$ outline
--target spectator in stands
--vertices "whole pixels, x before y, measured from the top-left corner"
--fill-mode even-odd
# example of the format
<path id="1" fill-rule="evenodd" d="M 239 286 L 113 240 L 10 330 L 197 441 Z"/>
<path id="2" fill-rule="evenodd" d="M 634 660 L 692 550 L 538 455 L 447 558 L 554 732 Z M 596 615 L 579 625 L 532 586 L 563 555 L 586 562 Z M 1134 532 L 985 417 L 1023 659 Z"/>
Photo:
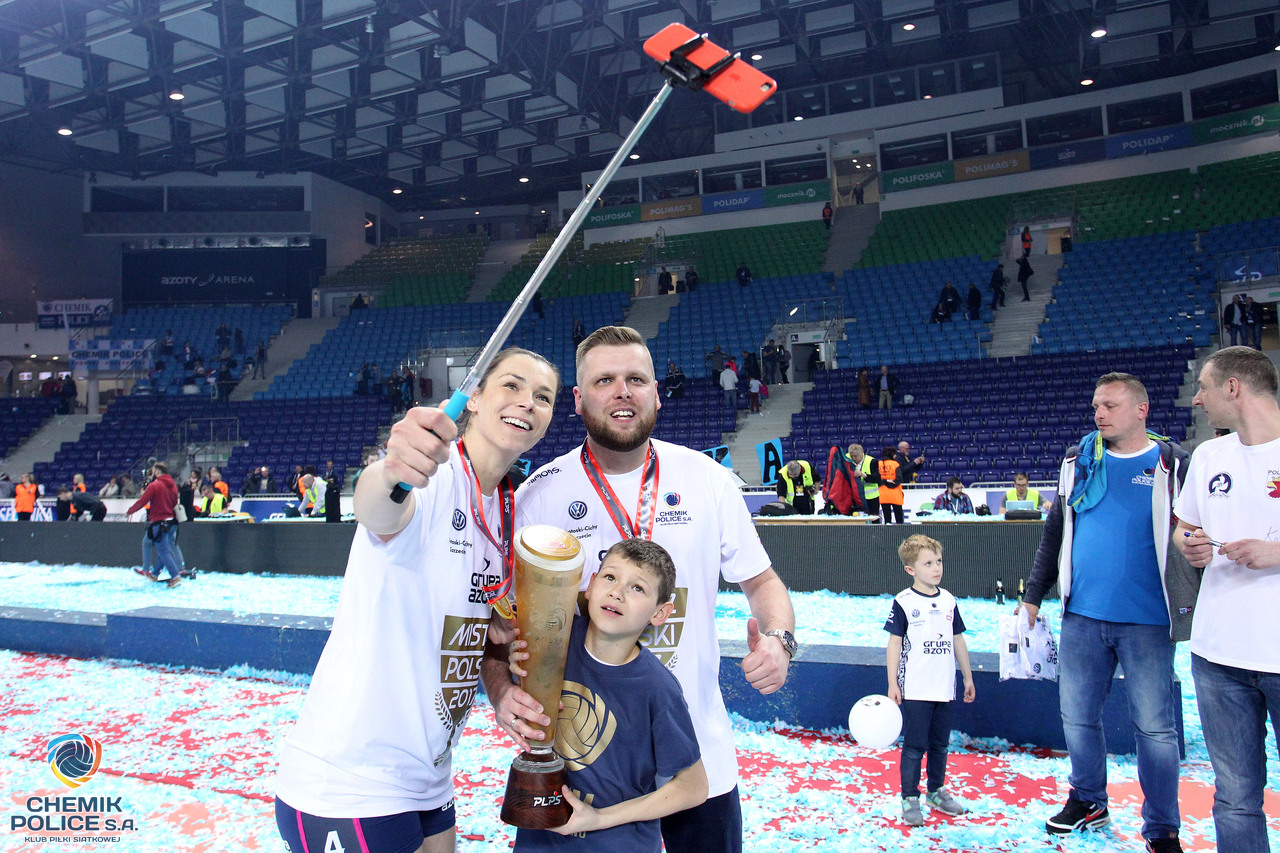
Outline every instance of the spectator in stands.
<path id="1" fill-rule="evenodd" d="M 791 460 L 779 473 L 777 488 L 777 495 L 786 503 L 792 506 L 798 514 L 813 515 L 816 509 L 814 497 L 817 491 L 812 465 L 807 460 Z"/>
<path id="2" fill-rule="evenodd" d="M 201 358 L 196 358 L 192 366 L 192 376 L 197 380 L 204 378 L 208 374 Z"/>
<path id="3" fill-rule="evenodd" d="M 197 496 L 201 491 L 203 485 L 209 485 L 202 482 L 201 471 L 197 468 L 193 468 L 189 473 L 188 477 L 178 489 L 179 501 L 185 512 L 188 519 L 196 518 L 196 505 Z"/>
<path id="4" fill-rule="evenodd" d="M 113 475 L 106 484 L 101 487 L 98 494 L 103 498 L 110 498 L 117 497 L 120 493 L 119 476 Z"/>
<path id="5" fill-rule="evenodd" d="M 364 362 L 357 373 L 357 382 L 355 394 L 359 396 L 368 396 L 369 390 L 371 376 L 370 367 L 368 362 Z"/>
<path id="6" fill-rule="evenodd" d="M 908 441 L 904 440 L 898 443 L 895 457 L 899 464 L 905 468 L 910 464 L 911 472 L 901 478 L 904 483 L 917 482 L 917 471 L 923 466 L 925 459 L 924 455 L 919 455 L 915 458 L 911 459 L 911 446 Z"/>
<path id="7" fill-rule="evenodd" d="M 577 348 L 586 337 L 585 328 L 581 318 L 575 318 L 571 336 L 575 352 Z"/>
<path id="8" fill-rule="evenodd" d="M 821 215 L 824 226 L 829 231 L 831 227 L 834 213 L 829 201 L 824 204 Z"/>
<path id="9" fill-rule="evenodd" d="M 991 276 L 989 286 L 992 294 L 991 305 L 992 310 L 996 310 L 999 307 L 1003 307 L 1006 303 L 1004 288 L 1006 283 L 1003 264 L 998 264 Z"/>
<path id="10" fill-rule="evenodd" d="M 217 374 L 217 393 L 218 399 L 224 402 L 228 402 L 232 391 L 236 383 L 228 362 L 224 361 L 219 368 Z"/>
<path id="11" fill-rule="evenodd" d="M 720 344 L 716 344 L 713 349 L 704 357 L 704 361 L 708 367 L 713 385 L 718 388 L 720 387 L 720 375 L 724 368 L 727 360 L 727 356 L 722 349 Z"/>
<path id="12" fill-rule="evenodd" d="M 201 491 L 201 499 L 195 509 L 195 517 L 207 518 L 226 510 L 227 499 L 210 484 L 205 482 Z"/>
<path id="13" fill-rule="evenodd" d="M 873 394 L 872 387 L 867 368 L 859 368 L 857 375 L 858 387 L 858 402 L 860 407 L 864 409 L 871 408 L 873 401 Z"/>
<path id="14" fill-rule="evenodd" d="M 665 378 L 665 396 L 669 399 L 682 398 L 684 390 L 685 376 L 679 366 L 673 362 L 669 362 L 667 374 Z"/>
<path id="15" fill-rule="evenodd" d="M 165 334 L 161 342 L 159 350 L 161 355 L 172 357 L 174 354 L 174 341 L 172 329 L 166 329 Z"/>
<path id="16" fill-rule="evenodd" d="M 251 379 L 259 378 L 260 373 L 262 378 L 266 378 L 267 374 L 267 348 L 264 341 L 260 340 L 256 346 L 253 358 L 253 369 Z"/>
<path id="17" fill-rule="evenodd" d="M 119 496 L 122 498 L 137 498 L 140 494 L 140 489 L 137 483 L 129 473 L 120 474 L 120 492 Z"/>
<path id="18" fill-rule="evenodd" d="M 401 375 L 401 396 L 402 404 L 407 408 L 414 405 L 414 389 L 415 375 L 408 365 L 404 365 Z"/>
<path id="19" fill-rule="evenodd" d="M 862 182 L 855 183 L 853 191 L 854 199 L 856 205 L 863 205 L 865 190 Z"/>
<path id="20" fill-rule="evenodd" d="M 1231 345 L 1235 346 L 1241 343 L 1243 308 L 1243 302 L 1241 294 L 1235 294 L 1231 302 L 1224 308 L 1222 316 L 1222 326 L 1229 331 Z M 1245 342 L 1247 346 L 1247 335 Z"/>
<path id="21" fill-rule="evenodd" d="M 243 356 L 246 352 L 246 345 L 243 335 L 243 331 L 239 328 L 234 328 L 234 354 Z"/>
<path id="22" fill-rule="evenodd" d="M 1022 258 L 1024 259 L 1028 257 L 1032 248 L 1032 238 L 1029 226 L 1025 226 L 1021 234 Z"/>
<path id="23" fill-rule="evenodd" d="M 255 494 L 259 492 L 261 485 L 261 469 L 257 467 L 253 467 L 241 482 L 240 494 L 244 495 Z"/>
<path id="24" fill-rule="evenodd" d="M 791 352 L 785 347 L 779 346 L 777 354 L 777 360 L 779 379 L 780 384 L 790 384 L 788 373 L 792 358 Z"/>
<path id="25" fill-rule="evenodd" d="M 658 291 L 660 295 L 665 295 L 673 292 L 672 274 L 663 266 L 658 276 Z"/>
<path id="26" fill-rule="evenodd" d="M 20 481 L 15 487 L 14 500 L 15 514 L 18 521 L 29 521 L 34 513 L 39 492 L 39 488 L 31 473 L 25 473 L 20 476 Z"/>
<path id="27" fill-rule="evenodd" d="M 775 384 L 777 380 L 778 348 L 774 339 L 770 339 L 762 349 L 763 382 L 767 385 Z"/>
<path id="28" fill-rule="evenodd" d="M 684 276 L 685 288 L 687 292 L 693 292 L 697 287 L 699 280 L 699 276 L 695 267 L 691 266 L 685 270 Z"/>
<path id="29" fill-rule="evenodd" d="M 215 332 L 216 349 L 220 353 L 224 350 L 230 351 L 232 340 L 232 333 L 230 328 L 224 320 L 217 328 Z"/>
<path id="30" fill-rule="evenodd" d="M 80 520 L 87 517 L 94 521 L 103 521 L 107 512 L 105 505 L 99 497 L 84 492 L 76 491 L 66 486 L 61 486 L 57 491 L 57 498 L 60 503 L 64 501 L 69 503 L 71 511 L 64 520 Z"/>
<path id="31" fill-rule="evenodd" d="M 1108 824 L 1107 752 L 1103 730 L 1103 707 L 1118 664 L 1123 667 L 1130 702 L 1128 708 L 1137 743 L 1138 779 L 1144 795 L 1142 834 L 1152 851 L 1177 851 L 1180 821 L 1178 797 L 1179 747 L 1176 720 L 1178 696 L 1174 689 L 1174 643 L 1189 637 L 1199 577 L 1172 544 L 1172 503 L 1186 477 L 1188 452 L 1147 432 L 1149 401 L 1145 386 L 1132 374 L 1110 373 L 1098 378 L 1092 400 L 1096 429 L 1071 448 L 1062 466 L 1057 495 L 1044 527 L 1023 603 L 1028 626 L 1033 627 L 1044 596 L 1058 583 L 1064 610 L 1060 623 L 1059 690 L 1063 728 L 1071 765 L 1068 798 L 1064 808 L 1045 823 L 1048 833 L 1063 835 Z"/>
<path id="32" fill-rule="evenodd" d="M 735 273 L 737 281 L 741 287 L 747 287 L 752 283 L 753 279 L 752 274 L 745 261 L 741 261 Z"/>
<path id="33" fill-rule="evenodd" d="M 1030 301 L 1028 285 L 1028 280 L 1035 273 L 1025 255 L 1017 260 L 1018 267 L 1017 280 L 1024 293 L 1023 302 Z"/>
<path id="34" fill-rule="evenodd" d="M 748 380 L 748 400 L 750 413 L 761 413 L 760 402 L 762 383 L 758 377 L 753 377 Z"/>
<path id="35" fill-rule="evenodd" d="M 724 394 L 725 401 L 731 410 L 736 411 L 737 405 L 737 389 L 738 381 L 737 374 L 727 362 L 719 377 L 720 386 Z"/>
<path id="36" fill-rule="evenodd" d="M 14 497 L 15 491 L 15 485 L 12 481 L 8 473 L 0 473 L 0 499 L 10 499 Z"/>
<path id="37" fill-rule="evenodd" d="M 200 357 L 188 339 L 184 344 L 181 354 L 181 361 L 184 370 L 190 371 L 194 370 L 196 363 Z"/>
<path id="38" fill-rule="evenodd" d="M 892 409 L 895 395 L 899 386 L 899 381 L 895 375 L 891 373 L 886 365 L 880 365 L 880 375 L 877 380 L 878 400 L 878 409 Z"/>
<path id="39" fill-rule="evenodd" d="M 947 281 L 940 292 L 939 299 L 946 307 L 948 318 L 963 306 L 960 295 L 957 289 L 951 281 Z"/>
<path id="40" fill-rule="evenodd" d="M 292 494 L 301 494 L 298 485 L 304 473 L 302 465 L 295 465 L 294 471 L 290 477 L 288 484 L 288 491 Z"/>
<path id="41" fill-rule="evenodd" d="M 1252 296 L 1246 296 L 1244 302 L 1244 319 L 1246 328 L 1249 333 L 1251 344 L 1254 349 L 1261 351 L 1261 340 L 1263 324 L 1262 310 L 1261 306 L 1256 304 Z"/>
<path id="42" fill-rule="evenodd" d="M 1038 490 L 1029 488 L 1029 476 L 1025 473 L 1015 473 L 1014 478 L 1014 487 L 1006 491 L 1004 498 L 1006 507 L 1010 501 L 1032 501 L 1037 510 L 1047 510 L 1050 506 L 1050 502 L 1042 497 Z"/>
<path id="43" fill-rule="evenodd" d="M 368 305 L 362 293 L 358 293 L 351 303 L 349 311 L 353 312 L 359 310 L 366 309 Z"/>
<path id="44" fill-rule="evenodd" d="M 950 477 L 946 483 L 946 490 L 935 498 L 933 506 L 936 511 L 947 511 L 953 514 L 974 514 L 974 508 L 970 498 L 964 491 L 964 485 L 959 477 Z"/>
<path id="45" fill-rule="evenodd" d="M 390 402 L 393 413 L 398 413 L 403 410 L 400 379 L 394 368 L 389 374 L 385 383 L 386 395 Z"/>
<path id="46" fill-rule="evenodd" d="M 742 354 L 742 358 L 741 365 L 748 379 L 753 378 L 763 380 L 763 375 L 759 359 L 755 353 L 744 350 Z"/>
<path id="47" fill-rule="evenodd" d="M 211 466 L 208 471 L 208 480 L 213 486 L 218 491 L 226 498 L 230 497 L 229 486 L 223 479 L 222 474 L 219 467 Z"/>
<path id="48" fill-rule="evenodd" d="M 369 383 L 370 393 L 375 396 L 382 397 L 385 390 L 382 381 L 381 369 L 376 362 L 371 362 L 369 368 L 370 381 Z"/>
<path id="49" fill-rule="evenodd" d="M 982 296 L 980 291 L 972 281 L 967 294 L 967 300 L 968 316 L 970 320 L 979 320 L 982 301 Z"/>
<path id="50" fill-rule="evenodd" d="M 151 468 L 152 480 L 135 503 L 126 510 L 126 515 L 131 515 L 146 506 L 148 526 L 147 536 L 154 544 L 160 560 L 161 567 L 167 569 L 170 576 L 166 584 L 171 588 L 181 583 L 181 567 L 174 549 L 176 540 L 177 524 L 174 508 L 178 502 L 178 490 L 164 462 L 156 462 Z"/>
<path id="51" fill-rule="evenodd" d="M 334 460 L 330 459 L 326 462 L 325 468 L 319 475 L 323 480 L 333 479 L 337 480 L 340 479 L 338 471 L 336 469 Z"/>
<path id="52" fill-rule="evenodd" d="M 276 494 L 279 490 L 269 467 L 264 465 L 260 469 L 260 474 L 258 492 L 260 494 Z"/>
<path id="53" fill-rule="evenodd" d="M 950 321 L 951 317 L 948 311 L 945 303 L 940 301 L 936 305 L 931 314 L 929 321 L 930 324 L 939 324 Z"/>
<path id="54" fill-rule="evenodd" d="M 847 455 L 855 471 L 855 476 L 860 484 L 867 513 L 874 516 L 879 515 L 879 488 L 875 480 L 873 473 L 875 462 L 864 450 L 862 445 L 855 443 L 849 446 Z"/>
<path id="55" fill-rule="evenodd" d="M 816 346 L 809 350 L 806 367 L 808 372 L 808 381 L 814 381 L 814 377 L 822 362 L 818 349 Z"/>
<path id="56" fill-rule="evenodd" d="M 76 406 L 78 391 L 76 384 L 72 376 L 68 375 L 66 379 L 62 382 L 59 393 L 61 402 L 60 410 L 62 414 L 68 415 L 73 413 Z"/>
<path id="57" fill-rule="evenodd" d="M 540 290 L 534 292 L 530 305 L 531 310 L 539 319 L 545 319 L 545 304 L 543 300 L 542 292 Z"/>
<path id="58" fill-rule="evenodd" d="M 895 449 L 891 446 L 885 446 L 882 450 L 882 455 L 873 473 L 879 486 L 879 503 L 884 523 L 904 523 L 904 514 L 903 510 L 904 494 L 902 486 L 903 478 L 912 474 L 914 470 L 910 462 L 905 467 L 897 462 Z"/>

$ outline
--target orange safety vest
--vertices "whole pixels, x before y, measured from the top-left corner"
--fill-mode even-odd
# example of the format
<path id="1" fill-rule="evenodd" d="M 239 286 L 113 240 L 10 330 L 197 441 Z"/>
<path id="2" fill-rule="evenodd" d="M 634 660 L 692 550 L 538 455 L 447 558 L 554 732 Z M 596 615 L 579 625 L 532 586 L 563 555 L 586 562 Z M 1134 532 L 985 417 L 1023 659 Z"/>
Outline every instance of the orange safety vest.
<path id="1" fill-rule="evenodd" d="M 36 501 L 38 494 L 38 485 L 34 484 L 18 483 L 15 488 L 15 512 L 20 513 L 34 513 Z"/>
<path id="2" fill-rule="evenodd" d="M 901 465 L 895 460 L 879 460 L 878 465 L 878 475 L 880 479 L 879 492 L 879 504 L 904 505 L 904 496 L 901 484 L 891 487 L 884 484 L 886 480 L 898 481 L 898 471 Z"/>
<path id="3" fill-rule="evenodd" d="M 85 484 L 81 483 L 72 485 L 72 491 L 77 491 L 83 493 L 87 491 Z M 73 503 L 70 508 L 71 515 L 76 515 L 79 511 Z"/>

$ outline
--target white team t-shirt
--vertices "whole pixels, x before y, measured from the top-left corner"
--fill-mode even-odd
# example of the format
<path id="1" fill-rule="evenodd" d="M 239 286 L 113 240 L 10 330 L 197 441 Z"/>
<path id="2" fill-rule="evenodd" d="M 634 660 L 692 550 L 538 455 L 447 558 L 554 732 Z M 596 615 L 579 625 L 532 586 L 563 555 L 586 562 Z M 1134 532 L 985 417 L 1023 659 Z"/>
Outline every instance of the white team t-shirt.
<path id="1" fill-rule="evenodd" d="M 1201 528 L 1213 539 L 1224 543 L 1246 538 L 1280 542 L 1280 439 L 1256 446 L 1244 446 L 1235 433 L 1202 443 L 1192 454 L 1185 483 L 1175 505 L 1175 515 L 1189 526 Z M 1193 619 L 1191 651 L 1217 664 L 1264 672 L 1280 672 L 1280 622 L 1274 615 L 1280 604 L 1280 566 L 1257 570 L 1245 568 L 1219 555 L 1216 547 L 1211 561 L 1205 569 Z"/>
<path id="2" fill-rule="evenodd" d="M 737 783 L 737 765 L 731 728 L 719 687 L 720 650 L 715 629 L 714 608 L 721 575 L 730 583 L 741 583 L 767 570 L 772 562 L 761 544 L 742 497 L 728 470 L 703 454 L 681 446 L 653 440 L 659 462 L 656 516 L 652 539 L 670 552 L 677 570 L 675 610 L 665 623 L 642 634 L 641 641 L 679 679 L 692 718 L 709 782 L 709 797 L 728 793 Z M 583 589 L 597 570 L 605 551 L 622 538 L 585 474 L 580 447 L 541 467 L 517 492 L 517 527 L 536 522 L 563 527 L 580 540 L 586 554 Z M 606 479 L 633 521 L 641 482 L 642 469 Z"/>
<path id="3" fill-rule="evenodd" d="M 477 529 L 469 509 L 469 484 L 454 446 L 449 460 L 423 488 L 414 490 L 415 512 L 408 526 L 388 544 L 358 525 L 330 636 L 317 667 L 299 720 L 282 747 L 276 789 L 278 797 L 301 812 L 328 817 L 370 817 L 437 808 L 452 800 L 451 754 L 475 697 L 490 611 L 479 588 L 497 580 L 497 551 Z M 484 501 L 485 516 L 495 528 L 499 509 L 496 497 Z"/>
<path id="4" fill-rule="evenodd" d="M 892 634 L 903 638 L 896 681 L 904 700 L 948 702 L 955 698 L 956 662 L 954 651 L 954 635 L 964 633 L 965 627 L 952 594 L 940 588 L 931 596 L 910 587 L 895 596 L 884 628 Z"/>

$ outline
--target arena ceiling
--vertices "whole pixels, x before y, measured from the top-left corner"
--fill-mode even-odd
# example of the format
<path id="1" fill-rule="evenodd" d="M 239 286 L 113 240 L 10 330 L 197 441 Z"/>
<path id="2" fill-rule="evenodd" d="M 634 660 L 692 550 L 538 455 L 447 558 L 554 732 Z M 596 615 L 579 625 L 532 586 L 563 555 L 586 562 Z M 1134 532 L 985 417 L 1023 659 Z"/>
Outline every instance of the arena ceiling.
<path id="1" fill-rule="evenodd" d="M 601 168 L 662 81 L 640 48 L 644 38 L 672 21 L 683 21 L 728 48 L 763 57 L 755 63 L 779 80 L 781 90 L 998 52 L 1007 104 L 1078 93 L 1083 71 L 1104 87 L 1181 74 L 1273 51 L 1280 28 L 1275 0 L 638 0 L 41 0 L 0 0 L 0 159 L 49 171 L 147 176 L 182 171 L 316 172 L 384 198 L 398 209 L 548 201 L 556 190 L 577 188 L 580 172 Z M 678 91 L 637 149 L 645 160 L 690 156 L 713 151 L 712 98 Z M 1101 22 L 1109 32 L 1102 40 L 1089 35 Z"/>

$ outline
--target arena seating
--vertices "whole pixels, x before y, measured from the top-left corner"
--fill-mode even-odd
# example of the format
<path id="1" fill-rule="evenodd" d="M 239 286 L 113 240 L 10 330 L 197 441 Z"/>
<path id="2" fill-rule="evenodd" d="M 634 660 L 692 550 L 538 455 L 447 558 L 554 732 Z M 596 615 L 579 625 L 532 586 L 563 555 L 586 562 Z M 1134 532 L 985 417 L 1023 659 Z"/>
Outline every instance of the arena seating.
<path id="1" fill-rule="evenodd" d="M 338 273 L 321 278 L 321 286 L 366 286 L 374 284 L 388 285 L 379 303 L 385 306 L 412 304 L 446 304 L 462 300 L 475 274 L 477 264 L 487 248 L 489 238 L 479 235 L 453 236 L 394 240 L 377 247 Z"/>
<path id="2" fill-rule="evenodd" d="M 218 355 L 215 332 L 224 321 L 232 330 L 241 329 L 246 352 L 233 354 L 233 375 L 238 381 L 244 374 L 244 357 L 252 355 L 259 340 L 268 342 L 280 332 L 292 313 L 291 305 L 279 304 L 262 306 L 240 305 L 216 306 L 173 306 L 129 309 L 114 318 L 109 336 L 114 339 L 156 339 L 157 368 L 148 381 L 138 382 L 133 393 L 184 394 L 183 379 L 191 372 L 184 369 L 179 356 L 186 341 L 190 341 L 207 371 L 216 372 Z M 159 354 L 159 344 L 167 330 L 172 330 L 176 357 L 167 358 Z M 212 386 L 205 382 L 188 387 L 205 396 L 212 394 Z"/>
<path id="3" fill-rule="evenodd" d="M 597 243 L 587 248 L 580 232 L 570 242 L 543 282 L 540 291 L 547 300 L 563 297 L 615 292 L 633 293 L 636 270 L 649 239 Z M 489 300 L 508 302 L 517 296 L 534 272 L 554 241 L 555 235 L 545 234 L 539 236 L 518 263 L 508 270 L 488 296 Z"/>
<path id="4" fill-rule="evenodd" d="M 829 232 L 818 220 L 734 229 L 705 231 L 664 237 L 663 246 L 655 246 L 655 265 L 678 261 L 695 262 L 701 283 L 736 281 L 736 269 L 745 260 L 757 284 L 766 279 L 793 278 L 821 272 Z"/>
<path id="5" fill-rule="evenodd" d="M 0 409 L 3 415 L 0 419 L 0 458 L 4 457 L 36 431 L 57 411 L 60 401 L 58 397 L 46 397 L 26 398 L 13 397 L 5 398 Z M 10 472 L 12 479 L 16 482 L 21 472 Z"/>
<path id="6" fill-rule="evenodd" d="M 856 369 L 820 372 L 813 390 L 804 393 L 805 409 L 793 417 L 791 437 L 783 440 L 785 455 L 824 464 L 830 447 L 859 443 L 877 459 L 882 448 L 905 439 L 928 458 L 923 479 L 940 481 L 955 474 L 967 483 L 1009 481 L 1014 472 L 1027 472 L 1035 480 L 1055 479 L 1064 448 L 1093 429 L 1090 403 L 1097 378 L 1113 369 L 1133 373 L 1145 382 L 1151 401 L 1150 429 L 1182 441 L 1192 420 L 1190 409 L 1173 405 L 1195 349 L 1190 344 L 1168 347 L 1075 353 L 1068 357 L 1037 356 L 890 366 L 900 382 L 899 395 L 913 395 L 914 405 L 897 405 L 892 410 L 863 409 L 858 405 Z"/>
<path id="7" fill-rule="evenodd" d="M 317 465 L 319 469 L 331 458 L 340 471 L 360 465 L 362 448 L 376 444 L 379 426 L 390 421 L 390 406 L 383 400 L 355 398 L 223 403 L 188 397 L 156 397 L 128 396 L 115 399 L 100 422 L 88 425 L 77 442 L 64 443 L 50 463 L 39 463 L 33 468 L 38 481 L 48 486 L 71 482 L 73 473 L 84 473 L 88 487 L 95 491 L 113 475 L 127 471 L 137 477 L 157 445 L 187 420 L 234 419 L 236 433 L 247 446 L 235 448 L 223 472 L 234 490 L 251 466 L 270 465 L 282 487 L 294 465 Z"/>

